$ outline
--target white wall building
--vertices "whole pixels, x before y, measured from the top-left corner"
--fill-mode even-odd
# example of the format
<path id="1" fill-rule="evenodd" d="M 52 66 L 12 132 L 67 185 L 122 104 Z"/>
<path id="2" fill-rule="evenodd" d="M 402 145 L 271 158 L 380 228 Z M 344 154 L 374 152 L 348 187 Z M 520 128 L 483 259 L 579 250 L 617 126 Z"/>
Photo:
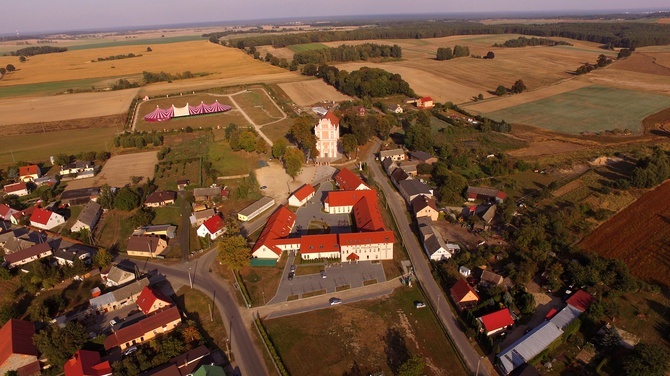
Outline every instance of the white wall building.
<path id="1" fill-rule="evenodd" d="M 332 160 L 340 159 L 341 155 L 339 148 L 340 129 L 339 128 L 339 119 L 332 112 L 328 111 L 319 121 L 319 123 L 315 126 L 314 130 L 317 140 L 316 148 L 319 152 L 319 158 L 326 158 Z"/>

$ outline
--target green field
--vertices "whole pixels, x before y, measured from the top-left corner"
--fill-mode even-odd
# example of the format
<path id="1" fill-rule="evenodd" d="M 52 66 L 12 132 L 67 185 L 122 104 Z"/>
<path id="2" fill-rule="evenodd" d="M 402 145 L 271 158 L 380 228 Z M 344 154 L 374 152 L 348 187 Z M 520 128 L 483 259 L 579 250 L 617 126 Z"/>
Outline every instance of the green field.
<path id="1" fill-rule="evenodd" d="M 305 44 L 293 45 L 287 47 L 292 51 L 297 53 L 306 51 L 324 49 L 329 47 L 325 45 L 320 43 L 307 43 L 309 44 Z"/>
<path id="2" fill-rule="evenodd" d="M 234 96 L 236 102 L 257 125 L 263 125 L 281 119 L 283 115 L 266 94 L 261 89 L 251 89 L 253 90 L 248 90 L 244 93 Z"/>
<path id="3" fill-rule="evenodd" d="M 206 39 L 199 35 L 187 35 L 185 36 L 181 36 L 158 38 L 154 38 L 142 39 L 138 38 L 126 39 L 121 39 L 117 41 L 109 41 L 107 38 L 93 43 L 70 46 L 69 45 L 68 50 L 80 50 L 101 48 L 108 47 L 143 45 L 149 46 L 159 44 L 164 44 L 202 40 Z"/>
<path id="4" fill-rule="evenodd" d="M 274 142 L 282 138 L 286 138 L 293 123 L 295 119 L 289 118 L 285 119 L 268 125 L 262 126 L 261 130 L 270 140 Z"/>
<path id="5" fill-rule="evenodd" d="M 71 89 L 75 91 L 91 91 L 93 87 L 99 88 L 104 87 L 111 87 L 110 82 L 116 81 L 120 78 L 131 78 L 127 76 L 111 76 L 113 77 L 95 78 L 49 82 L 30 84 L 16 85 L 0 87 L 0 98 L 20 96 L 31 95 L 54 95 L 63 93 Z"/>
<path id="6" fill-rule="evenodd" d="M 544 99 L 484 114 L 486 116 L 496 120 L 506 120 L 507 122 L 531 125 L 562 133 L 575 134 L 582 132 L 601 132 L 617 128 L 621 130 L 628 129 L 639 134 L 642 130 L 641 121 L 646 117 L 670 106 L 670 96 L 646 93 L 594 85 Z"/>
<path id="7" fill-rule="evenodd" d="M 225 176 L 246 174 L 258 168 L 258 161 L 264 157 L 254 152 L 250 153 L 243 151 L 234 152 L 226 141 L 220 141 L 209 145 L 209 151 L 208 155 L 214 169 L 217 170 L 220 176 Z"/>
<path id="8" fill-rule="evenodd" d="M 117 132 L 116 128 L 92 128 L 83 130 L 69 130 L 41 133 L 30 134 L 29 136 L 23 135 L 8 136 L 2 137 L 2 148 L 0 148 L 0 165 L 7 165 L 11 164 L 15 161 L 23 161 L 36 162 L 48 160 L 50 156 L 60 153 L 75 154 L 81 152 L 105 150 L 113 146 L 113 140 L 114 136 Z"/>
<path id="9" fill-rule="evenodd" d="M 426 375 L 467 375 L 456 354 L 430 308 L 418 309 L 414 307 L 414 301 L 425 301 L 425 297 L 415 288 L 398 287 L 388 298 L 354 303 L 265 321 L 267 331 L 289 373 L 295 375 L 323 374 L 332 375 L 355 374 L 366 374 L 382 371 L 386 375 L 397 374 L 397 366 L 408 357 L 419 356 L 432 366 L 424 369 Z M 309 356 L 305 356 L 305 349 L 309 349 Z M 358 366 L 360 372 L 353 372 Z"/>

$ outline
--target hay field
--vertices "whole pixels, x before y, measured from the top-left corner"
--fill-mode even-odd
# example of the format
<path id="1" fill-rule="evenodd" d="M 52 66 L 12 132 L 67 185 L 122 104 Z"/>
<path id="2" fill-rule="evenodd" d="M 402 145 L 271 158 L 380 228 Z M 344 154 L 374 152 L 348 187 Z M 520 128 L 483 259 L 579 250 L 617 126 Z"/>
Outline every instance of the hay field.
<path id="1" fill-rule="evenodd" d="M 299 106 L 306 106 L 318 103 L 324 101 L 340 101 L 349 100 L 353 98 L 339 92 L 333 87 L 328 85 L 320 79 L 314 79 L 306 81 L 281 83 L 277 85 Z"/>
<path id="2" fill-rule="evenodd" d="M 670 63 L 670 53 L 633 53 L 632 55 L 612 65 L 610 69 L 619 70 L 623 70 L 665 76 L 670 76 L 670 68 L 668 64 Z"/>
<path id="3" fill-rule="evenodd" d="M 126 90 L 94 93 L 71 94 L 38 98 L 6 98 L 0 99 L 0 126 L 7 125 L 59 121 L 73 119 L 79 119 L 120 114 L 127 112 L 133 97 L 137 95 L 138 89 L 130 89 Z"/>
<path id="4" fill-rule="evenodd" d="M 358 62 L 352 63 L 333 63 L 340 69 L 353 70 L 363 66 L 378 67 L 401 75 L 419 95 L 429 95 L 439 101 L 451 101 L 455 103 L 464 103 L 481 93 L 486 97 L 491 97 L 487 90 L 494 90 L 499 85 L 511 86 L 517 79 L 523 79 L 529 89 L 535 89 L 553 84 L 573 76 L 569 74 L 585 62 L 595 62 L 599 54 L 604 53 L 614 57 L 615 53 L 599 49 L 599 44 L 569 40 L 574 46 L 507 48 L 491 47 L 495 43 L 500 43 L 519 36 L 514 34 L 498 35 L 457 36 L 441 38 L 414 40 L 377 40 L 346 42 L 348 44 L 373 43 L 388 44 L 399 44 L 403 49 L 403 60 L 383 63 Z M 489 50 L 495 53 L 495 60 L 486 60 L 467 57 L 444 61 L 435 61 L 435 54 L 438 47 L 452 47 L 457 44 L 468 46 L 471 54 L 484 56 Z M 335 46 L 343 42 L 324 43 L 330 46 Z"/>
<path id="5" fill-rule="evenodd" d="M 108 184 L 113 187 L 122 187 L 131 183 L 131 176 L 140 176 L 150 180 L 154 175 L 154 166 L 158 161 L 156 151 L 147 152 L 119 155 L 114 156 L 107 161 L 100 172 L 94 178 L 70 181 L 68 184 L 66 190 L 70 190 L 84 188 L 99 186 L 104 184 Z"/>
<path id="6" fill-rule="evenodd" d="M 666 182 L 654 190 L 647 193 L 635 202 L 603 224 L 583 240 L 580 244 L 584 249 L 596 252 L 606 257 L 621 259 L 628 265 L 632 273 L 641 278 L 663 284 L 667 287 L 670 283 L 670 246 L 667 240 L 670 235 L 670 202 L 667 198 L 670 193 L 670 182 Z"/>
<path id="7" fill-rule="evenodd" d="M 642 120 L 648 116 L 670 106 L 670 96 L 625 90 L 595 85 L 586 87 L 543 99 L 484 114 L 488 117 L 498 120 L 504 119 L 509 122 L 535 126 L 562 133 L 577 134 L 584 131 L 593 132 L 600 132 L 617 128 L 622 130 L 626 128 L 639 134 L 642 130 Z"/>
<path id="8" fill-rule="evenodd" d="M 25 63 L 17 64 L 16 57 L 0 56 L 0 67 L 10 63 L 16 64 L 18 70 L 0 80 L 0 87 L 59 81 L 109 77 L 126 77 L 140 74 L 144 71 L 158 72 L 163 71 L 174 74 L 189 71 L 195 73 L 210 73 L 205 79 L 212 79 L 278 73 L 283 73 L 283 69 L 255 60 L 237 49 L 215 45 L 207 41 L 193 41 L 155 45 L 151 45 L 153 52 L 146 52 L 146 47 L 150 45 L 126 46 L 73 50 L 61 53 L 38 55 L 29 58 Z M 142 54 L 141 57 L 99 62 L 90 62 L 98 58 L 129 53 Z"/>

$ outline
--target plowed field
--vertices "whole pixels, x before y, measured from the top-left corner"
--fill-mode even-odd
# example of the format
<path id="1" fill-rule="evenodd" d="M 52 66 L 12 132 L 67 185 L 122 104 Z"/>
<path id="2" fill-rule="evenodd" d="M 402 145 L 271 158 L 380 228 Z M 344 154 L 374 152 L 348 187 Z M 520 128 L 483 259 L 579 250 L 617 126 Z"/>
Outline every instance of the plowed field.
<path id="1" fill-rule="evenodd" d="M 590 235 L 582 241 L 581 245 L 584 249 L 594 251 L 606 257 L 621 259 L 629 266 L 633 274 L 641 278 L 665 285 L 670 287 L 670 199 L 670 180 L 656 189 L 647 193 L 635 202 L 603 224 Z"/>

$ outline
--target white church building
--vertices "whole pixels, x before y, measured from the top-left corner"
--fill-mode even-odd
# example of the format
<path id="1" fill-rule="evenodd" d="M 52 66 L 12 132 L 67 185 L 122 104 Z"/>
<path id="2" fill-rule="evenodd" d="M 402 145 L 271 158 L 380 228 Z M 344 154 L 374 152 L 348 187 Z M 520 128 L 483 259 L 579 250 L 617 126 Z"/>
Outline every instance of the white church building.
<path id="1" fill-rule="evenodd" d="M 319 122 L 314 129 L 317 140 L 316 148 L 319 152 L 319 156 L 316 158 L 317 162 L 329 163 L 342 157 L 339 141 L 340 135 L 339 118 L 329 111 L 319 120 Z"/>

